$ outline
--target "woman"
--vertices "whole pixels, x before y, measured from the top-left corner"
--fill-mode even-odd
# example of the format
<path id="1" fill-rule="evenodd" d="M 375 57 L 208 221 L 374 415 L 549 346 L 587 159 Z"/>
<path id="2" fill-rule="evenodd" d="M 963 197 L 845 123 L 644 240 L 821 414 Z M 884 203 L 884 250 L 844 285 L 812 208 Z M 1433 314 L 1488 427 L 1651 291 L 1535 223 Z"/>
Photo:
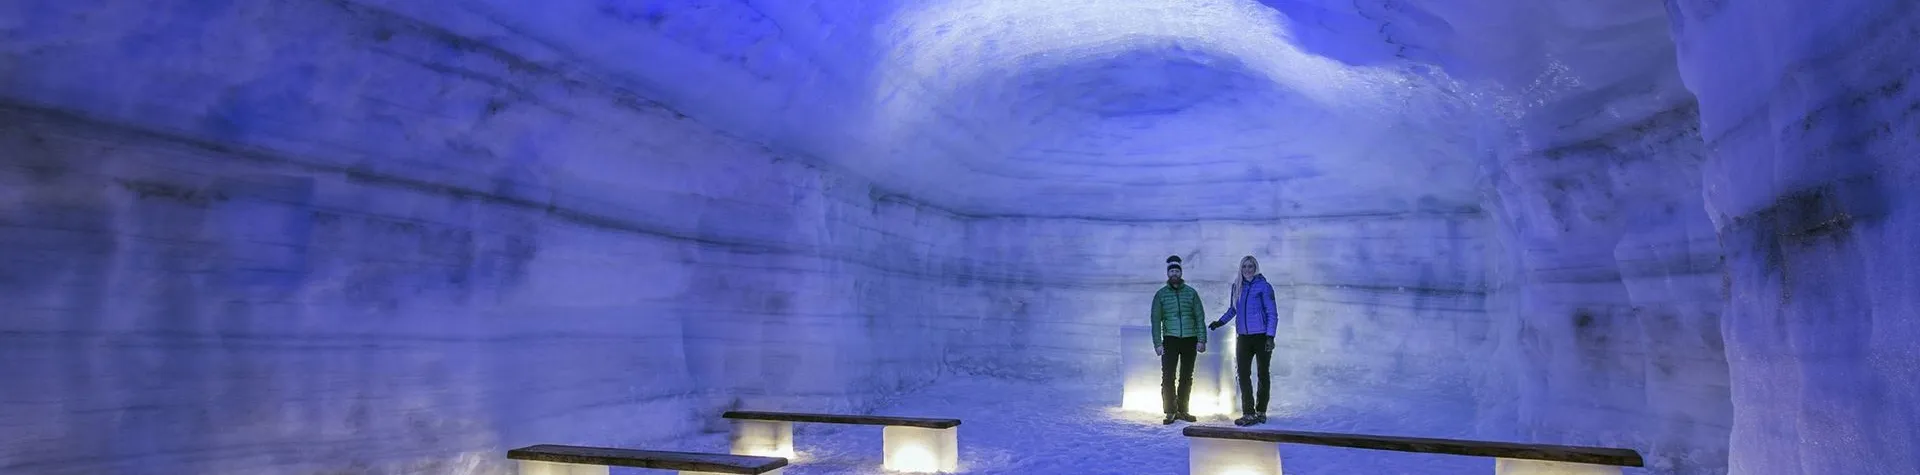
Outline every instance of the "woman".
<path id="1" fill-rule="evenodd" d="M 1208 326 L 1212 330 L 1238 319 L 1235 357 L 1238 374 L 1238 385 L 1243 416 L 1235 421 L 1235 425 L 1246 426 L 1265 423 L 1270 389 L 1270 364 L 1278 321 L 1273 289 L 1260 272 L 1258 261 L 1252 255 L 1241 259 L 1239 277 L 1233 283 L 1229 308 L 1220 319 Z M 1258 365 L 1259 384 L 1256 389 L 1252 384 L 1251 373 L 1253 363 Z"/>

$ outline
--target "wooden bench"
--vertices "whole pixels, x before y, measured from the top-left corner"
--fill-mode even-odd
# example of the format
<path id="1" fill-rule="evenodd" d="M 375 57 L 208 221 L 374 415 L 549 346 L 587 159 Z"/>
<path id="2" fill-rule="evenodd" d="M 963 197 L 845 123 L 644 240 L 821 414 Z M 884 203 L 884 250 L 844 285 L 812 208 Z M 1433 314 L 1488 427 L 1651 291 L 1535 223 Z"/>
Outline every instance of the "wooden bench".
<path id="1" fill-rule="evenodd" d="M 1202 426 L 1189 426 L 1182 431 L 1190 440 L 1190 473 L 1196 475 L 1279 475 L 1281 467 L 1277 444 L 1288 443 L 1381 450 L 1489 457 L 1496 459 L 1495 475 L 1619 475 L 1622 467 L 1643 467 L 1645 462 L 1636 451 L 1624 449 L 1384 436 Z"/>
<path id="2" fill-rule="evenodd" d="M 883 426 L 883 468 L 887 470 L 913 472 L 957 472 L 957 428 L 962 421 L 955 419 L 749 411 L 731 411 L 723 414 L 723 418 L 735 420 L 732 438 L 732 454 L 793 457 L 792 423 L 815 423 Z"/>
<path id="3" fill-rule="evenodd" d="M 536 445 L 508 451 L 507 458 L 519 461 L 518 475 L 608 475 L 612 466 L 676 470 L 682 475 L 733 474 L 759 474 L 778 475 L 789 462 L 784 458 L 701 453 L 653 451 L 559 445 Z"/>

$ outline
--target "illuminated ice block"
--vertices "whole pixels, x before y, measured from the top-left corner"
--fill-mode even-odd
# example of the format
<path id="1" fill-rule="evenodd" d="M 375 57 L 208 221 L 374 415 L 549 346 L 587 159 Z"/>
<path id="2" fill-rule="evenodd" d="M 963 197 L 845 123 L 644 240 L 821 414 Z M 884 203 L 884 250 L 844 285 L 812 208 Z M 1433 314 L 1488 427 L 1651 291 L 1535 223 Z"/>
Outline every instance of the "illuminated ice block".
<path id="1" fill-rule="evenodd" d="M 958 472 L 957 441 L 957 427 L 941 429 L 901 426 L 888 426 L 883 429 L 883 468 L 890 471 L 926 473 L 935 472 Z"/>
<path id="2" fill-rule="evenodd" d="M 1121 352 L 1123 369 L 1123 395 L 1122 408 L 1132 412 L 1161 413 L 1159 359 L 1154 353 L 1150 343 L 1151 327 L 1123 327 L 1121 331 Z"/>
<path id="3" fill-rule="evenodd" d="M 1191 410 L 1196 415 L 1209 415 L 1218 414 L 1236 418 L 1240 413 L 1237 380 L 1237 369 L 1235 362 L 1236 340 L 1229 327 L 1210 332 L 1209 353 L 1200 355 L 1200 359 L 1212 362 L 1209 380 L 1214 383 L 1204 399 L 1197 380 Z M 1203 405 L 1203 401 L 1212 401 L 1207 405 Z"/>
<path id="4" fill-rule="evenodd" d="M 518 460 L 519 467 L 518 475 L 609 475 L 610 471 L 608 466 L 551 462 L 527 460 Z"/>
<path id="5" fill-rule="evenodd" d="M 1123 327 L 1121 331 L 1122 344 L 1121 348 L 1124 379 L 1122 409 L 1131 412 L 1159 414 L 1164 412 L 1161 396 L 1161 360 L 1153 351 L 1150 327 Z M 1197 416 L 1232 415 L 1237 405 L 1237 394 L 1234 390 L 1232 367 L 1230 335 L 1223 337 L 1224 331 L 1211 332 L 1208 352 L 1196 355 L 1192 387 L 1188 402 L 1189 412 Z"/>
<path id="6" fill-rule="evenodd" d="M 1189 475 L 1282 475 L 1282 468 L 1278 448 L 1272 442 L 1190 437 Z"/>
<path id="7" fill-rule="evenodd" d="M 792 422 L 780 421 L 746 420 L 733 420 L 734 428 L 731 437 L 731 453 L 738 455 L 795 458 L 793 446 L 793 431 Z"/>
<path id="8" fill-rule="evenodd" d="M 1501 458 L 1497 459 L 1496 470 L 1496 475 L 1620 475 L 1623 471 L 1617 466 L 1576 463 Z"/>

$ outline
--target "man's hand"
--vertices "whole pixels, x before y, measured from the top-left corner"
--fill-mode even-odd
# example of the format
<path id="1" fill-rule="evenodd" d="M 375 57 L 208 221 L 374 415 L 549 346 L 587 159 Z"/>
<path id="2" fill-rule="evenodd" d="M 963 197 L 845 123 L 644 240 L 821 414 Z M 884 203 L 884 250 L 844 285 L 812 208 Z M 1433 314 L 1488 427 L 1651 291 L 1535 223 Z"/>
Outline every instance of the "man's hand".
<path id="1" fill-rule="evenodd" d="M 1266 346 L 1265 351 L 1271 353 L 1275 348 L 1275 341 L 1271 338 L 1266 342 Z"/>
<path id="2" fill-rule="evenodd" d="M 1221 321 L 1214 321 L 1208 325 L 1209 329 L 1212 330 L 1217 329 L 1225 323 Z"/>
<path id="3" fill-rule="evenodd" d="M 1161 347 L 1155 347 L 1155 352 L 1157 356 L 1164 356 L 1164 349 Z"/>
<path id="4" fill-rule="evenodd" d="M 1206 342 L 1199 342 L 1197 346 L 1197 353 L 1206 353 L 1207 346 Z"/>

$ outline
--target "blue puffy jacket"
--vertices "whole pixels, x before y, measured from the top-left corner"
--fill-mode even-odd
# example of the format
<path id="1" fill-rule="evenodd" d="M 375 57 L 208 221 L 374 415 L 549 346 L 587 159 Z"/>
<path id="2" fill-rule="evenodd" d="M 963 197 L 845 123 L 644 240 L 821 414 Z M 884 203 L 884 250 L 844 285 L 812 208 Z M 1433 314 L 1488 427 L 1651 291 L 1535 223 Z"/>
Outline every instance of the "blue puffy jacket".
<path id="1" fill-rule="evenodd" d="M 1221 324 L 1232 322 L 1238 317 L 1239 321 L 1235 327 L 1237 333 L 1246 335 L 1263 334 L 1271 337 L 1276 333 L 1278 321 L 1274 290 L 1261 273 L 1256 275 L 1249 281 L 1243 281 L 1242 289 L 1237 301 L 1233 302 L 1228 311 L 1219 320 Z"/>

